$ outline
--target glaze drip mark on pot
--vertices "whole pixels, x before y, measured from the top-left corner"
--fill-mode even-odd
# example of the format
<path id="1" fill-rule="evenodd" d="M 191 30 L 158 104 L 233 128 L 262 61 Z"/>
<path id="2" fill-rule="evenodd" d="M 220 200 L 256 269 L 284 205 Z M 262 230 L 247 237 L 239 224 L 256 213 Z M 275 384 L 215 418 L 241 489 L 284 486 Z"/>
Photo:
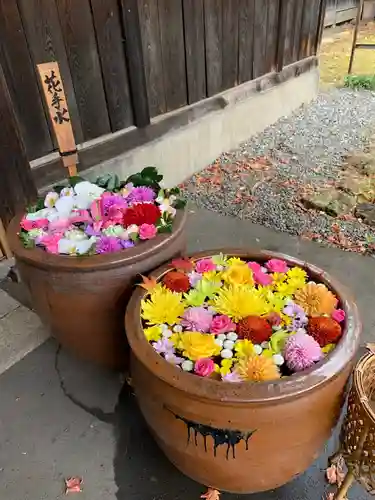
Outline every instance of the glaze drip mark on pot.
<path id="1" fill-rule="evenodd" d="M 203 438 L 205 451 L 207 452 L 207 437 L 211 436 L 214 443 L 214 456 L 216 457 L 217 448 L 221 446 L 227 446 L 226 455 L 226 459 L 229 460 L 230 449 L 232 452 L 232 459 L 236 458 L 235 453 L 235 447 L 243 440 L 245 443 L 246 450 L 248 450 L 248 443 L 250 438 L 254 433 L 256 431 L 243 432 L 238 430 L 224 429 L 220 429 L 188 420 L 183 417 L 177 415 L 172 412 L 177 419 L 185 423 L 188 432 L 187 443 L 189 444 L 193 434 L 195 446 L 198 446 L 197 437 L 199 433 Z"/>

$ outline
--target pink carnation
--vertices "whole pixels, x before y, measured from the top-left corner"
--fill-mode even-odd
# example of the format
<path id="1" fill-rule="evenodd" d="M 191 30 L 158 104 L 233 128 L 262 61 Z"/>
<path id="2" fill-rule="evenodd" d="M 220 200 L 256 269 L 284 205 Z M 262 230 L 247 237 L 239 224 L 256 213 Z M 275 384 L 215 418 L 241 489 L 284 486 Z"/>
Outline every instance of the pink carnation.
<path id="1" fill-rule="evenodd" d="M 284 260 L 276 259 L 270 259 L 265 265 L 266 268 L 271 272 L 280 273 L 284 273 L 288 271 L 288 268 L 287 264 Z"/>
<path id="2" fill-rule="evenodd" d="M 345 311 L 341 309 L 335 309 L 332 313 L 332 319 L 333 319 L 339 323 L 344 321 L 346 316 Z"/>
<path id="3" fill-rule="evenodd" d="M 262 269 L 260 264 L 256 262 L 248 262 L 248 266 L 254 273 L 258 273 L 261 272 L 261 268 Z"/>
<path id="4" fill-rule="evenodd" d="M 147 240 L 151 239 L 155 237 L 157 233 L 157 229 L 155 225 L 151 224 L 147 224 L 145 223 L 140 225 L 139 230 L 139 238 L 142 240 Z"/>
<path id="5" fill-rule="evenodd" d="M 216 267 L 212 260 L 213 259 L 207 258 L 199 260 L 196 264 L 196 272 L 201 273 L 209 272 L 212 271 L 216 270 Z"/>
<path id="6" fill-rule="evenodd" d="M 26 231 L 30 231 L 33 229 L 45 229 L 47 228 L 49 223 L 48 219 L 44 218 L 36 220 L 29 220 L 24 217 L 21 221 L 20 226 Z"/>
<path id="7" fill-rule="evenodd" d="M 203 307 L 190 307 L 184 312 L 181 323 L 181 326 L 191 331 L 198 331 L 204 333 L 210 331 L 213 316 L 213 312 L 208 310 Z"/>
<path id="8" fill-rule="evenodd" d="M 289 337 L 286 342 L 284 351 L 284 355 L 287 366 L 293 371 L 296 372 L 301 371 L 310 367 L 322 358 L 323 354 L 319 344 L 313 337 L 301 331 L 294 334 Z"/>
<path id="9" fill-rule="evenodd" d="M 234 324 L 228 316 L 224 315 L 218 315 L 213 318 L 210 328 L 210 332 L 214 334 L 222 334 L 236 330 L 236 324 Z"/>
<path id="10" fill-rule="evenodd" d="M 194 370 L 195 374 L 203 377 L 207 377 L 211 375 L 214 371 L 215 367 L 214 362 L 212 359 L 208 358 L 201 358 L 195 362 Z"/>
<path id="11" fill-rule="evenodd" d="M 49 226 L 49 230 L 53 232 L 55 231 L 58 232 L 63 232 L 69 229 L 71 225 L 71 220 L 68 218 L 60 218 L 50 222 Z"/>
<path id="12" fill-rule="evenodd" d="M 48 253 L 57 254 L 59 253 L 58 248 L 58 244 L 63 235 L 62 233 L 55 233 L 51 235 L 46 235 L 42 236 L 39 240 L 39 244 L 43 245 Z"/>
<path id="13" fill-rule="evenodd" d="M 253 276 L 255 283 L 263 286 L 267 286 L 271 284 L 273 280 L 271 276 L 267 274 L 262 271 L 253 272 Z"/>

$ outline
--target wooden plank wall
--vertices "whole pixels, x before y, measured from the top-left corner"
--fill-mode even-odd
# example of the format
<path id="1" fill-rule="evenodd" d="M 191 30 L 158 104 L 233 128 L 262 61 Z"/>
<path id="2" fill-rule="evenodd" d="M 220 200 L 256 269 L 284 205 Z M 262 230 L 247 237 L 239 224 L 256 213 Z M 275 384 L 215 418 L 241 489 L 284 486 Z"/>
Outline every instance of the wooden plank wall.
<path id="1" fill-rule="evenodd" d="M 3 69 L 29 160 L 42 156 L 56 149 L 56 141 L 50 126 L 35 69 L 36 64 L 57 59 L 60 66 L 77 143 L 100 137 L 134 125 L 141 127 L 146 126 L 153 117 L 181 108 L 268 73 L 281 70 L 283 66 L 315 54 L 318 41 L 320 5 L 325 0 L 0 0 L 0 64 Z"/>

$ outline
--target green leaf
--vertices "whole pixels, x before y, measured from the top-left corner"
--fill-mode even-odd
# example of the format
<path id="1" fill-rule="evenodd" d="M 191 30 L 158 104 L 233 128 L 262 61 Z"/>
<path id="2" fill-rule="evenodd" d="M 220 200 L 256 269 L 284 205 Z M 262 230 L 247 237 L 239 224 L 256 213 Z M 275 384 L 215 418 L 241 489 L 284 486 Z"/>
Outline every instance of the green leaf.
<path id="1" fill-rule="evenodd" d="M 198 282 L 196 286 L 196 290 L 205 295 L 205 297 L 212 298 L 215 294 L 219 290 L 221 286 L 220 282 L 216 283 L 208 280 L 207 279 L 203 279 Z"/>
<path id="2" fill-rule="evenodd" d="M 75 185 L 86 180 L 79 176 L 71 176 L 68 178 L 68 182 L 71 187 L 75 187 Z"/>
<path id="3" fill-rule="evenodd" d="M 30 249 L 35 247 L 35 241 L 31 238 L 29 236 L 27 232 L 21 231 L 19 234 L 19 236 L 23 245 L 25 248 Z"/>
<path id="4" fill-rule="evenodd" d="M 58 185 L 53 186 L 53 191 L 57 192 L 58 194 L 62 193 L 60 192 L 68 186 L 66 185 L 60 184 L 56 184 Z"/>
<path id="5" fill-rule="evenodd" d="M 172 229 L 172 224 L 167 224 L 165 225 L 161 225 L 157 226 L 158 232 L 161 233 L 171 233 L 173 228 Z"/>
<path id="6" fill-rule="evenodd" d="M 206 297 L 202 292 L 195 289 L 191 289 L 187 294 L 184 294 L 184 299 L 187 305 L 194 307 L 198 307 L 202 305 L 205 301 Z"/>
<path id="7" fill-rule="evenodd" d="M 186 207 L 187 201 L 183 199 L 178 199 L 174 202 L 173 206 L 177 209 L 182 209 Z"/>

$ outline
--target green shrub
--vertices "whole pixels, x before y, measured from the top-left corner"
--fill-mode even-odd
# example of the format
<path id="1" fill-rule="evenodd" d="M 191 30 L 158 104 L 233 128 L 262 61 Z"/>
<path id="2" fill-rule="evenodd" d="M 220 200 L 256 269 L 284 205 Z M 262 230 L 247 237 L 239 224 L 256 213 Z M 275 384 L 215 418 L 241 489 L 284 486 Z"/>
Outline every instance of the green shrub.
<path id="1" fill-rule="evenodd" d="M 375 75 L 347 75 L 344 79 L 345 88 L 346 87 L 353 89 L 358 89 L 375 90 Z"/>

